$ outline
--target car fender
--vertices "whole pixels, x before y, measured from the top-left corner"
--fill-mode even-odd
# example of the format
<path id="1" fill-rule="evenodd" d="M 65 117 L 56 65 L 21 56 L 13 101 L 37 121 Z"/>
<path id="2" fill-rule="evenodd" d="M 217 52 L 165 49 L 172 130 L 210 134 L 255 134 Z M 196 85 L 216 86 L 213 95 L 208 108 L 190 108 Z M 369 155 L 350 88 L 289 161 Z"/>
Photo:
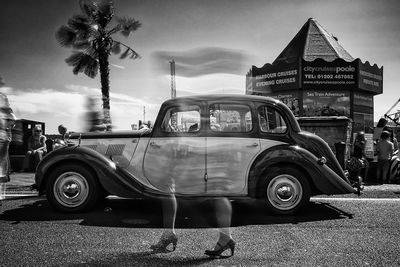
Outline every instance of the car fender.
<path id="1" fill-rule="evenodd" d="M 67 162 L 72 162 L 86 166 L 89 170 L 94 172 L 100 184 L 104 190 L 110 194 L 122 194 L 126 196 L 136 196 L 131 192 L 138 191 L 125 186 L 123 182 L 121 182 L 117 174 L 119 168 L 111 159 L 89 148 L 76 145 L 72 146 L 66 146 L 53 151 L 44 157 L 37 167 L 35 177 L 35 183 L 40 195 L 45 194 L 46 182 L 50 173 L 58 166 Z"/>
<path id="2" fill-rule="evenodd" d="M 310 182 L 312 190 L 312 195 L 321 194 L 340 194 L 355 193 L 355 189 L 351 187 L 350 183 L 342 178 L 332 170 L 325 164 L 324 164 L 313 154 L 307 150 L 298 146 L 284 145 L 280 145 L 268 149 L 260 154 L 253 163 L 250 171 L 248 181 L 249 195 L 253 197 L 257 197 L 257 189 L 259 178 L 268 173 L 268 169 L 274 166 L 278 166 L 284 169 L 288 165 L 293 166 L 304 172 L 307 176 L 307 180 Z"/>
<path id="3" fill-rule="evenodd" d="M 84 165 L 95 173 L 102 188 L 110 195 L 117 195 L 121 197 L 131 198 L 156 197 L 165 197 L 170 195 L 170 193 L 161 191 L 153 187 L 143 183 L 138 179 L 116 164 L 109 158 L 89 148 L 88 148 L 77 145 L 65 147 L 55 150 L 47 155 L 39 164 L 35 176 L 35 182 L 40 195 L 45 194 L 46 182 L 50 173 L 61 164 L 68 162 Z"/>

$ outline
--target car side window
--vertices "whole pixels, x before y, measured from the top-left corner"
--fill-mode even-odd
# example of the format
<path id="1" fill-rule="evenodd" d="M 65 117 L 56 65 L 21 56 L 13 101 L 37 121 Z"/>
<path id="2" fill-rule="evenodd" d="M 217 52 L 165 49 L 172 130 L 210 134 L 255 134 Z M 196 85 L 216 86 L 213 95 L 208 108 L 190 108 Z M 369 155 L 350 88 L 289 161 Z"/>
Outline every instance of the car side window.
<path id="1" fill-rule="evenodd" d="M 278 111 L 274 108 L 267 106 L 263 106 L 259 108 L 258 112 L 258 116 L 260 128 L 262 132 L 271 133 L 284 133 L 287 131 L 287 127 L 286 123 L 284 119 Z"/>
<path id="2" fill-rule="evenodd" d="M 200 123 L 201 122 L 200 107 L 195 105 L 191 105 L 187 106 L 173 107 L 168 109 L 165 115 L 160 129 L 164 132 L 171 132 L 184 133 L 195 132 L 199 131 L 201 126 Z"/>
<path id="3" fill-rule="evenodd" d="M 209 106 L 210 116 L 210 128 L 212 131 L 223 132 L 250 132 L 252 129 L 252 119 L 250 107 L 246 105 L 234 104 L 213 104 Z"/>

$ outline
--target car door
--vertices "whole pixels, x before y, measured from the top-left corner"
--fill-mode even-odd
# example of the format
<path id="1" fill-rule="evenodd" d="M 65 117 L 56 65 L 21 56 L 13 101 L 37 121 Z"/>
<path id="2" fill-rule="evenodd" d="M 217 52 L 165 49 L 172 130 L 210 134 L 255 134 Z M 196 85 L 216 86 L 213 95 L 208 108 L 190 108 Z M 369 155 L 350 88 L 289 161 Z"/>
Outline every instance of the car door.
<path id="1" fill-rule="evenodd" d="M 206 160 L 207 184 L 207 194 L 220 194 L 224 195 L 229 194 L 236 194 L 243 195 L 247 194 L 246 186 L 247 184 L 247 174 L 251 164 L 256 156 L 260 151 L 260 141 L 256 136 L 252 135 L 253 127 L 253 116 L 249 105 L 234 103 L 213 103 L 209 105 L 210 122 L 209 127 L 209 133 L 206 142 L 206 152 L 207 156 Z"/>
<path id="2" fill-rule="evenodd" d="M 201 135 L 201 110 L 199 105 L 179 105 L 181 106 L 171 107 L 166 111 L 159 130 L 161 133 L 150 139 L 144 158 L 144 175 L 151 184 L 157 188 L 164 191 L 172 191 L 182 194 L 202 194 L 205 190 L 205 137 Z"/>

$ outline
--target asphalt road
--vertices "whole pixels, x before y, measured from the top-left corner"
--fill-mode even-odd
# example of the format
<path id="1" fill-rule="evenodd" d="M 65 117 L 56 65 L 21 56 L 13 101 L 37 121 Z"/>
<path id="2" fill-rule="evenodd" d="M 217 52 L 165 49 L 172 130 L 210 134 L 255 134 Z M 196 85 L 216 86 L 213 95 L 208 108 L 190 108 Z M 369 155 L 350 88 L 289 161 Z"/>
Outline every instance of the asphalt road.
<path id="1" fill-rule="evenodd" d="M 262 203 L 251 202 L 233 203 L 232 232 L 237 244 L 235 255 L 231 258 L 212 260 L 203 254 L 205 249 L 211 249 L 217 240 L 214 215 L 210 206 L 205 203 L 181 202 L 176 225 L 179 239 L 176 251 L 169 253 L 154 254 L 148 247 L 157 241 L 162 231 L 162 209 L 157 201 L 109 199 L 92 212 L 80 214 L 68 214 L 56 213 L 49 207 L 45 198 L 32 195 L 28 197 L 14 196 L 3 202 L 0 214 L 0 266 L 206 266 L 400 266 L 400 185 L 389 185 L 387 186 L 368 186 L 361 198 L 354 195 L 328 197 L 320 196 L 313 198 L 308 208 L 299 215 L 290 217 L 275 216 L 265 209 Z"/>

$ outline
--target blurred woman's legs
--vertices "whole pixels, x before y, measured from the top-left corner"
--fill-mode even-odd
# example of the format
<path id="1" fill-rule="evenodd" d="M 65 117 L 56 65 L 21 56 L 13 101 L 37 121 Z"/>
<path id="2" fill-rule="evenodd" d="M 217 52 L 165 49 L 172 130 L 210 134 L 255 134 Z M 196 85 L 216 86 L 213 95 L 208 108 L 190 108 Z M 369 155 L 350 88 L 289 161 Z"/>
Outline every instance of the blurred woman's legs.
<path id="1" fill-rule="evenodd" d="M 231 229 L 230 227 L 231 225 L 232 207 L 230 201 L 226 198 L 219 198 L 215 200 L 215 209 L 217 224 L 219 228 L 219 239 L 217 243 L 218 244 L 226 244 L 231 238 L 232 240 Z"/>
<path id="2" fill-rule="evenodd" d="M 168 252 L 167 247 L 172 243 L 172 251 L 176 250 L 177 241 L 177 237 L 175 231 L 175 224 L 177 209 L 177 201 L 174 194 L 170 195 L 162 198 L 161 200 L 163 215 L 163 225 L 164 229 L 159 241 L 155 244 L 150 247 L 152 250 L 160 252 Z"/>
<path id="3" fill-rule="evenodd" d="M 225 250 L 230 249 L 231 253 L 231 256 L 233 256 L 235 248 L 235 242 L 232 238 L 230 225 L 231 227 L 232 207 L 230 201 L 226 198 L 219 198 L 214 200 L 216 218 L 219 234 L 219 238 L 216 245 L 215 244 L 214 250 L 205 250 L 205 254 L 211 257 L 221 257 L 221 255 Z"/>
<path id="4" fill-rule="evenodd" d="M 163 217 L 164 233 L 170 233 L 175 234 L 175 224 L 177 209 L 177 201 L 174 194 L 169 196 L 170 197 L 166 197 L 161 200 L 162 202 Z"/>
<path id="5" fill-rule="evenodd" d="M 6 191 L 6 184 L 10 179 L 9 175 L 10 171 L 10 162 L 8 153 L 9 143 L 8 141 L 0 140 L 0 206 L 3 199 L 5 199 Z"/>

